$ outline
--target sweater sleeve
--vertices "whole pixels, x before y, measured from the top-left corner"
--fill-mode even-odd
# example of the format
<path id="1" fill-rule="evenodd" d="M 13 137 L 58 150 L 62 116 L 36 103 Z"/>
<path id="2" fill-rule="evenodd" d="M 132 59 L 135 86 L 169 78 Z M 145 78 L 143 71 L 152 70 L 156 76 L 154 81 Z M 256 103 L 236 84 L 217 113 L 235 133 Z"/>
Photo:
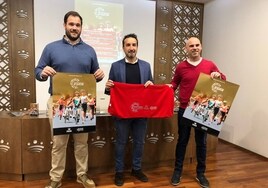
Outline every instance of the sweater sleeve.
<path id="1" fill-rule="evenodd" d="M 39 60 L 38 64 L 35 69 L 35 78 L 39 81 L 45 81 L 49 78 L 42 78 L 41 75 L 42 70 L 47 66 L 48 66 L 50 61 L 49 60 L 49 54 L 48 56 L 49 52 L 48 47 L 46 46 L 43 51 Z"/>
<path id="2" fill-rule="evenodd" d="M 178 87 L 181 81 L 179 70 L 179 64 L 178 64 L 175 70 L 175 73 L 171 82 L 174 92 Z"/>

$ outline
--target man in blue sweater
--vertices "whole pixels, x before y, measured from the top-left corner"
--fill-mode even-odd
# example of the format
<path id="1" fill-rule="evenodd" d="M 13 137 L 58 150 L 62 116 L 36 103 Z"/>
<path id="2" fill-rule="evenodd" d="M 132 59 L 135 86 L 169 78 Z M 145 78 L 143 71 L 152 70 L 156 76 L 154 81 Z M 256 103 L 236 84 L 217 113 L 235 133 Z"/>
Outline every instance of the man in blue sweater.
<path id="1" fill-rule="evenodd" d="M 103 79 L 104 75 L 103 71 L 100 69 L 95 51 L 92 47 L 83 42 L 80 37 L 82 28 L 82 17 L 76 11 L 70 11 L 64 15 L 64 22 L 65 34 L 62 39 L 51 43 L 46 46 L 43 51 L 38 64 L 35 69 L 35 75 L 37 80 L 42 81 L 46 81 L 50 76 L 50 83 L 49 92 L 52 96 L 52 89 L 51 85 L 52 81 L 51 77 L 53 77 L 57 72 L 78 73 L 84 73 L 93 74 L 98 82 Z M 62 185 L 61 181 L 65 168 L 67 143 L 69 139 L 69 135 L 53 135 L 52 160 L 52 167 L 49 173 L 50 177 L 50 181 L 46 188 L 57 188 Z M 88 133 L 80 133 L 78 134 L 73 134 L 74 144 L 74 151 L 76 162 L 76 166 L 77 182 L 82 183 L 85 188 L 95 188 L 95 182 L 87 177 L 88 167 Z M 51 121 L 52 117 L 52 97 L 50 97 L 48 103 L 50 107 L 49 112 Z"/>

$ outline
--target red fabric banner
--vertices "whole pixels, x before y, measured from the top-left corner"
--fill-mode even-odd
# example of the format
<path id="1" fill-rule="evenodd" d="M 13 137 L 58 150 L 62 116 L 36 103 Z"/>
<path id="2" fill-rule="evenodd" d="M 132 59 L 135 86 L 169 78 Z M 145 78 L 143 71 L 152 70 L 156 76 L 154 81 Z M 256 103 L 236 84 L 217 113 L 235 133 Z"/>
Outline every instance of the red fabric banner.
<path id="1" fill-rule="evenodd" d="M 174 93 L 173 89 L 166 85 L 150 85 L 146 87 L 142 84 L 128 84 L 124 83 L 114 82 L 114 87 L 110 91 L 110 103 L 108 108 L 108 112 L 113 116 L 121 118 L 164 118 L 173 116 L 174 106 Z"/>

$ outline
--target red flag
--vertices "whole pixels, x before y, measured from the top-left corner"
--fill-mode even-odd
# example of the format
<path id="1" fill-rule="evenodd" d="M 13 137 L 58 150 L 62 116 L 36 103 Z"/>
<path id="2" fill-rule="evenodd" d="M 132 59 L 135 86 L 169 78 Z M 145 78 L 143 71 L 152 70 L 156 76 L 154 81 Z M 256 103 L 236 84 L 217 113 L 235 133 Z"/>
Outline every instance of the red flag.
<path id="1" fill-rule="evenodd" d="M 121 118 L 164 118 L 173 116 L 174 104 L 174 93 L 173 89 L 166 85 L 150 85 L 146 87 L 142 84 L 128 84 L 124 83 L 114 82 L 114 87 L 110 91 L 110 103 L 108 108 L 108 112 L 113 116 Z"/>

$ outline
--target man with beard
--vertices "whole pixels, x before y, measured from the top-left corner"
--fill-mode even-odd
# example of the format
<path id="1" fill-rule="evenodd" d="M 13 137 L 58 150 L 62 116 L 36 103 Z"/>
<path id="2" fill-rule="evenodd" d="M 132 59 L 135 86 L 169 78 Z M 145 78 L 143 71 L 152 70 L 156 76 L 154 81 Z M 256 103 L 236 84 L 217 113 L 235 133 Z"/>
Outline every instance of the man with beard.
<path id="1" fill-rule="evenodd" d="M 70 11 L 64 15 L 64 24 L 65 34 L 62 39 L 51 43 L 46 46 L 35 69 L 35 75 L 37 80 L 42 81 L 46 81 L 50 76 L 50 83 L 49 92 L 52 96 L 51 78 L 58 72 L 75 73 L 83 73 L 94 74 L 97 82 L 103 79 L 104 75 L 103 71 L 99 67 L 99 65 L 95 51 L 92 47 L 83 42 L 80 37 L 82 28 L 82 17 L 76 11 Z M 50 177 L 50 181 L 46 188 L 57 188 L 62 185 L 61 181 L 65 169 L 66 157 L 66 150 L 69 138 L 69 135 L 65 134 L 66 135 L 56 135 L 52 137 L 53 142 L 52 153 L 52 167 L 49 173 Z M 74 152 L 76 163 L 77 182 L 81 183 L 84 187 L 89 188 L 95 187 L 95 182 L 87 177 L 88 167 L 88 133 L 81 133 L 77 134 L 73 134 L 74 146 Z M 49 112 L 52 108 L 52 97 L 48 100 Z M 52 121 L 52 113 L 49 113 L 50 124 Z"/>
<path id="2" fill-rule="evenodd" d="M 175 90 L 179 87 L 179 96 L 178 96 L 180 104 L 178 114 L 178 135 L 179 137 L 177 141 L 175 159 L 175 166 L 173 174 L 171 180 L 172 185 L 176 186 L 180 183 L 183 169 L 183 164 L 187 145 L 189 140 L 191 129 L 191 125 L 187 124 L 186 119 L 182 116 L 190 100 L 191 95 L 193 91 L 199 76 L 201 72 L 209 75 L 213 78 L 226 79 L 225 75 L 220 72 L 215 63 L 211 61 L 201 57 L 202 46 L 200 40 L 195 37 L 190 37 L 186 42 L 185 48 L 187 56 L 186 60 L 179 62 L 176 67 L 175 73 L 170 85 Z M 197 160 L 196 175 L 196 179 L 202 188 L 209 188 L 209 182 L 205 176 L 206 164 L 206 143 L 207 133 L 201 130 L 195 129 L 196 156 Z"/>
<path id="3" fill-rule="evenodd" d="M 125 147 L 128 141 L 129 133 L 131 130 L 133 141 L 132 166 L 131 174 L 139 180 L 143 182 L 147 182 L 148 180 L 147 176 L 142 172 L 141 163 L 144 145 L 145 136 L 147 127 L 147 118 L 122 118 L 114 117 L 115 123 L 116 134 L 115 155 L 115 177 L 114 181 L 117 186 L 122 186 L 124 183 L 124 165 Z M 138 48 L 138 40 L 136 34 L 129 34 L 124 37 L 122 42 L 123 48 L 125 54 L 125 58 L 113 63 L 110 70 L 108 82 L 107 80 L 106 84 L 105 93 L 110 95 L 110 88 L 114 86 L 114 82 L 119 82 L 131 84 L 142 84 L 146 87 L 153 84 L 152 79 L 152 75 L 150 65 L 149 63 L 137 58 L 136 56 Z"/>

